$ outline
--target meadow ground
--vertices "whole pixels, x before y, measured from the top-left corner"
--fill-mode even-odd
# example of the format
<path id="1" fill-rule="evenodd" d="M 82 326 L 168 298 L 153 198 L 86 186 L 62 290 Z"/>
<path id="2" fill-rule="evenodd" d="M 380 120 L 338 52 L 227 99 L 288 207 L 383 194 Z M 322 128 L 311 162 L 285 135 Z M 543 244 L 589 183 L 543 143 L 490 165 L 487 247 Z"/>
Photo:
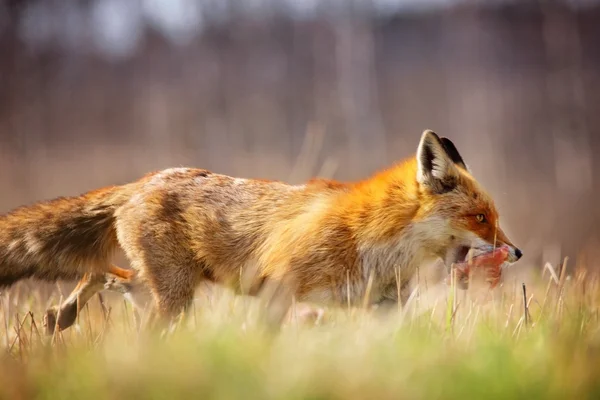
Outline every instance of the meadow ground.
<path id="1" fill-rule="evenodd" d="M 589 272 L 580 269 L 570 275 L 548 270 L 528 284 L 526 297 L 529 310 L 526 314 L 521 282 L 506 279 L 501 287 L 483 297 L 448 288 L 432 307 L 419 313 L 419 296 L 413 297 L 409 306 L 386 315 L 361 309 L 328 309 L 325 318 L 316 324 L 297 324 L 293 318 L 276 337 L 267 335 L 253 321 L 256 309 L 251 299 L 236 297 L 224 291 L 199 300 L 186 323 L 165 340 L 136 330 L 136 318 L 129 304 L 120 297 L 104 295 L 104 303 L 97 296 L 87 305 L 76 326 L 52 337 L 46 336 L 41 325 L 41 317 L 47 304 L 37 292 L 22 284 L 1 295 L 1 315 L 0 398 L 14 399 L 25 398 L 51 399 L 58 398 L 106 399 L 125 398 L 173 399 L 177 398 L 222 399 L 388 399 L 545 398 L 568 399 L 600 398 L 600 281 Z M 55 304 L 59 301 L 57 292 L 48 302 Z"/>

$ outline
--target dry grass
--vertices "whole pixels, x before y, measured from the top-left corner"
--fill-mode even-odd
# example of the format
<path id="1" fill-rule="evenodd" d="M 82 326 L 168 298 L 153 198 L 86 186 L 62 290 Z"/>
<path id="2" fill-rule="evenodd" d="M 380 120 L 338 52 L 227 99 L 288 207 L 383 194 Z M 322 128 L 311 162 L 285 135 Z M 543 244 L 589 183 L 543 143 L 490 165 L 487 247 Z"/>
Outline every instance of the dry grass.
<path id="1" fill-rule="evenodd" d="M 190 317 L 167 338 L 160 339 L 137 329 L 137 319 L 130 306 L 119 297 L 105 300 L 96 297 L 86 307 L 76 326 L 53 337 L 45 337 L 40 323 L 45 304 L 35 292 L 24 291 L 22 285 L 1 296 L 1 313 L 3 354 L 0 363 L 0 398 L 180 398 L 310 398 L 314 399 L 391 398 L 597 398 L 600 393 L 600 371 L 597 366 L 600 355 L 600 281 L 580 268 L 571 276 L 555 271 L 549 264 L 543 274 L 527 287 L 526 295 L 518 281 L 506 282 L 498 289 L 483 296 L 447 288 L 427 309 L 420 294 L 413 296 L 408 306 L 385 314 L 359 309 L 328 309 L 326 318 L 317 325 L 298 325 L 294 317 L 278 336 L 268 336 L 255 324 L 256 304 L 252 299 L 233 296 L 225 291 L 217 291 L 208 297 L 200 294 Z M 57 292 L 50 301 L 57 302 L 61 294 Z"/>

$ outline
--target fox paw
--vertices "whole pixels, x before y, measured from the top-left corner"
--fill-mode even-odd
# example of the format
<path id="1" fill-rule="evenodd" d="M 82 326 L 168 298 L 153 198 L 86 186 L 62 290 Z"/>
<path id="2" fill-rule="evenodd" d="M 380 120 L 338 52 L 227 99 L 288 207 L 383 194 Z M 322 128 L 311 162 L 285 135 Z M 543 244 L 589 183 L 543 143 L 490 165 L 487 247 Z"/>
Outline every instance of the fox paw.
<path id="1" fill-rule="evenodd" d="M 42 324 L 45 329 L 46 334 L 53 335 L 57 326 L 59 331 L 61 331 L 73 325 L 77 318 L 77 310 L 76 303 L 65 303 L 60 309 L 57 307 L 50 307 L 44 315 Z"/>

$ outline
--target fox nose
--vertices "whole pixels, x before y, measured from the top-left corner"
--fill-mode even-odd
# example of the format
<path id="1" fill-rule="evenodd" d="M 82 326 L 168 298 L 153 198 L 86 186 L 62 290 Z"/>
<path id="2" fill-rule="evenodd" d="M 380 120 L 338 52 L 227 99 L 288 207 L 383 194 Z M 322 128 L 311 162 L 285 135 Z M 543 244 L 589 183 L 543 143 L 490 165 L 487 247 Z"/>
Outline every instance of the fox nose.
<path id="1" fill-rule="evenodd" d="M 517 248 L 515 250 L 515 255 L 518 261 L 521 258 L 523 254 L 521 250 Z"/>

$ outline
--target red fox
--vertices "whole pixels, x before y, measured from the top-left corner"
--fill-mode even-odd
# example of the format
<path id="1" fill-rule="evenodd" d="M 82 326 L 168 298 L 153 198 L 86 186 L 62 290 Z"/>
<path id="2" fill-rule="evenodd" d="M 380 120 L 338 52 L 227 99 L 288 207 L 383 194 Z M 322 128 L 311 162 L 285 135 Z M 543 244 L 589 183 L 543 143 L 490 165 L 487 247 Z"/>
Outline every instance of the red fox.
<path id="1" fill-rule="evenodd" d="M 0 286 L 8 286 L 26 277 L 49 280 L 82 278 L 80 283 L 60 310 L 67 311 L 57 324 L 61 330 L 72 324 L 79 308 L 113 276 L 125 281 L 132 280 L 134 272 L 111 265 L 111 254 L 119 247 L 123 249 L 138 279 L 142 279 L 151 291 L 155 308 L 160 316 L 169 319 L 184 311 L 191 302 L 197 285 L 203 281 L 225 284 L 244 294 L 255 295 L 263 292 L 269 283 L 277 283 L 272 295 L 285 310 L 293 300 L 322 303 L 361 304 L 368 291 L 368 304 L 398 300 L 398 287 L 413 276 L 421 264 L 441 257 L 447 266 L 465 261 L 469 250 L 503 246 L 506 250 L 506 261 L 513 263 L 523 255 L 499 228 L 499 217 L 492 199 L 474 179 L 453 143 L 427 129 L 422 135 L 416 155 L 363 181 L 347 183 L 317 179 L 302 185 L 290 185 L 283 182 L 235 178 L 200 169 L 174 168 L 152 173 L 132 183 L 100 189 L 77 197 L 60 198 L 16 209 L 0 218 Z"/>

